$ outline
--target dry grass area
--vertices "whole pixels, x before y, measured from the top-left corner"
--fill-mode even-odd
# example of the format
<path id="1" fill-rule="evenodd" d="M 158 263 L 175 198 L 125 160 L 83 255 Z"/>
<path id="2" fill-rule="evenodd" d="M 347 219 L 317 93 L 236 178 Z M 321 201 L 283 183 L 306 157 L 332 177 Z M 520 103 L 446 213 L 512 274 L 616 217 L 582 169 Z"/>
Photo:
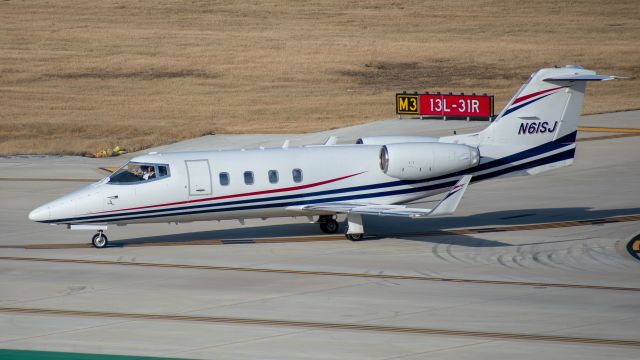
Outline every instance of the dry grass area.
<path id="1" fill-rule="evenodd" d="M 636 0 L 603 2 L 599 0 L 571 1 L 434 1 L 412 0 L 384 1 L 229 1 L 225 0 L 181 1 L 143 1 L 127 0 L 77 1 L 1 0 L 0 5 L 0 154 L 52 153 L 79 154 L 117 145 L 133 150 L 210 133 L 305 132 L 345 126 L 394 116 L 394 92 L 405 90 L 484 92 L 496 94 L 496 107 L 500 109 L 534 69 L 559 64 L 578 64 L 606 73 L 637 77 L 633 80 L 597 84 L 588 90 L 585 113 L 590 113 L 640 108 L 640 8 Z"/>

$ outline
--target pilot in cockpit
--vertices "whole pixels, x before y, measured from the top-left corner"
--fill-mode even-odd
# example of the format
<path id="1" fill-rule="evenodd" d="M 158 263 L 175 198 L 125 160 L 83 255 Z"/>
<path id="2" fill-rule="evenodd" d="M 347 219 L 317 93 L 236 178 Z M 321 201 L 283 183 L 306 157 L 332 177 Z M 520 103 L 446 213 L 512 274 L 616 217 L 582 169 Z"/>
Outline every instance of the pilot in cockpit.
<path id="1" fill-rule="evenodd" d="M 154 166 L 148 166 L 144 172 L 143 175 L 143 179 L 146 180 L 152 179 L 155 178 Z"/>

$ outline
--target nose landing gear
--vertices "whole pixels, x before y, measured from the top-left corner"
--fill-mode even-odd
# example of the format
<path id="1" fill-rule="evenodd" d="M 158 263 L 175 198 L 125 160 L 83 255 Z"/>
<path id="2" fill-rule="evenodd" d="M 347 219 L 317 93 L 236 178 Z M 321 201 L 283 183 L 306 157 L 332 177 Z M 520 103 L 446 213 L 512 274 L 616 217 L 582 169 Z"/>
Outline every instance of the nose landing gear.
<path id="1" fill-rule="evenodd" d="M 103 248 L 107 247 L 108 243 L 108 239 L 106 235 L 104 235 L 103 231 L 99 229 L 98 233 L 95 234 L 92 239 L 92 243 L 95 248 Z"/>

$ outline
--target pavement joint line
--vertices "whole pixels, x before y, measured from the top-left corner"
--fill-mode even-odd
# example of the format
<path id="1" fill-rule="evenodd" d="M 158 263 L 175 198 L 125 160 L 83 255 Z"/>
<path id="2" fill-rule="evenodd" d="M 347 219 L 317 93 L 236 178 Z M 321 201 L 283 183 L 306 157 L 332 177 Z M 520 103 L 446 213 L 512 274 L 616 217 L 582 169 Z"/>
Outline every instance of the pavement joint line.
<path id="1" fill-rule="evenodd" d="M 420 276 L 413 275 L 357 273 L 284 269 L 205 265 L 177 264 L 142 262 L 134 262 L 103 260 L 25 257 L 0 256 L 0 260 L 19 261 L 26 261 L 60 263 L 107 265 L 168 268 L 175 268 L 201 270 L 250 272 L 283 274 L 344 277 L 357 278 L 385 279 L 419 281 L 424 281 L 458 283 L 484 285 L 502 285 L 536 287 L 549 288 L 567 288 L 597 290 L 623 291 L 640 292 L 640 288 L 597 285 L 533 282 L 497 280 L 455 278 Z"/>
<path id="2" fill-rule="evenodd" d="M 588 344 L 595 345 L 613 346 L 640 347 L 640 340 L 630 340 L 549 335 L 545 335 L 499 332 L 492 332 L 429 328 L 425 328 L 364 324 L 319 322 L 308 321 L 261 319 L 206 316 L 158 314 L 130 313 L 93 311 L 34 308 L 0 307 L 0 312 L 7 313 L 53 316 L 68 316 L 114 318 L 121 318 L 141 320 L 179 321 L 229 324 L 234 325 L 254 325 L 322 329 L 329 329 L 349 331 L 362 331 L 392 333 L 465 337 L 488 338 L 508 340 L 533 341 Z"/>

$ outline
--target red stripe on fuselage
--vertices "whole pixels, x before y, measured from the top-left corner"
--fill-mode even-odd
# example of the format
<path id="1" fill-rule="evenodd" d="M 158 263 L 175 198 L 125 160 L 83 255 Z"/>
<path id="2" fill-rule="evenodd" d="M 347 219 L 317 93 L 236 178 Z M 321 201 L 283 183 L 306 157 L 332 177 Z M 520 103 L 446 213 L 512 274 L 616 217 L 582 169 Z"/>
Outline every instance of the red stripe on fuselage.
<path id="1" fill-rule="evenodd" d="M 514 105 L 521 102 L 526 100 L 543 94 L 549 92 L 563 88 L 565 87 L 557 87 L 555 88 L 549 89 L 540 91 L 523 96 L 518 98 L 514 101 L 512 105 Z"/>
<path id="2" fill-rule="evenodd" d="M 86 215 L 95 214 L 112 213 L 122 211 L 136 210 L 175 205 L 217 200 L 248 196 L 268 194 L 282 192 L 292 191 L 310 188 L 319 186 L 342 180 L 365 173 L 361 172 L 345 176 L 327 180 L 309 184 L 284 188 L 267 190 L 236 194 L 200 199 L 153 205 L 114 210 L 91 213 Z"/>

